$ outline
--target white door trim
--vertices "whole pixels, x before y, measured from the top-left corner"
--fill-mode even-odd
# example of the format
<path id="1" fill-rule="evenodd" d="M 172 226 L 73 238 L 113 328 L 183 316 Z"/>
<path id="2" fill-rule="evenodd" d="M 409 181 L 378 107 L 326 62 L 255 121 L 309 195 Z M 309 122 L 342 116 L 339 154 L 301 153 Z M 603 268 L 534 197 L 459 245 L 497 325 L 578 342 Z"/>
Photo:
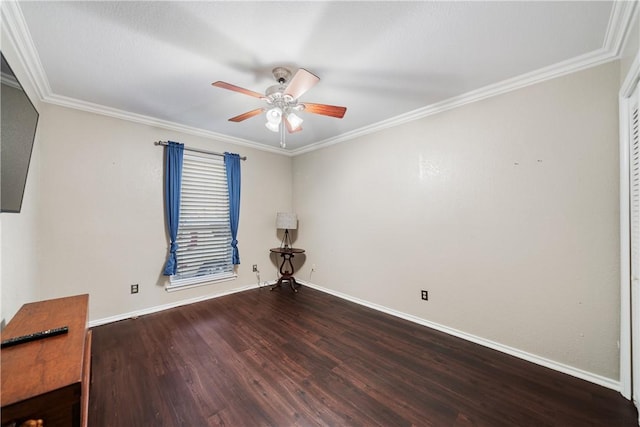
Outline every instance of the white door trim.
<path id="1" fill-rule="evenodd" d="M 630 148 L 629 121 L 629 99 L 633 94 L 640 79 L 640 54 L 638 54 L 632 64 L 619 93 L 620 151 L 620 265 L 621 271 L 620 294 L 621 298 L 620 315 L 620 393 L 628 399 L 632 398 L 631 320 L 630 271 L 630 227 L 629 202 L 630 190 L 629 186 L 630 174 L 630 163 L 629 152 Z"/>

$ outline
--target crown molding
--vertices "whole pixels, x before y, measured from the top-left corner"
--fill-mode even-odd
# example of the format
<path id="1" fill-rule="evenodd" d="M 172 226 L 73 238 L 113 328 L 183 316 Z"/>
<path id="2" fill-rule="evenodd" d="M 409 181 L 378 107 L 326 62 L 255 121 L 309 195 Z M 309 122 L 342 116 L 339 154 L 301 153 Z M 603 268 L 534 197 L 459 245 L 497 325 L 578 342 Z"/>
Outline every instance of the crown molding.
<path id="1" fill-rule="evenodd" d="M 14 0 L 2 0 L 2 26 L 7 29 L 10 41 L 16 48 L 19 58 L 38 97 L 44 102 L 158 127 L 213 139 L 255 149 L 292 157 L 351 140 L 465 105 L 551 79 L 599 65 L 619 58 L 620 53 L 628 37 L 632 21 L 637 14 L 637 1 L 614 1 L 606 34 L 603 43 L 603 47 L 595 51 L 528 73 L 518 76 L 429 105 L 358 129 L 293 150 L 286 150 L 206 130 L 159 119 L 53 94 L 18 3 Z"/>
<path id="2" fill-rule="evenodd" d="M 242 139 L 211 131 L 185 125 L 144 115 L 129 112 L 113 108 L 68 97 L 57 95 L 51 95 L 44 98 L 43 101 L 51 104 L 107 116 L 119 119 L 165 129 L 202 137 L 245 147 L 278 154 L 290 155 L 290 153 L 282 149 L 268 146 L 248 140 Z"/>
<path id="3" fill-rule="evenodd" d="M 26 71 L 29 82 L 34 89 L 39 99 L 43 102 L 129 121 L 203 137 L 223 142 L 287 156 L 292 156 L 290 152 L 282 149 L 231 136 L 156 118 L 113 108 L 69 97 L 58 95 L 53 93 L 34 45 L 28 28 L 18 2 L 14 0 L 1 0 L 2 25 L 6 30 L 10 42 L 14 46 L 21 65 Z"/>
<path id="4" fill-rule="evenodd" d="M 468 104 L 526 87 L 531 85 L 593 67 L 617 59 L 617 55 L 602 48 L 601 49 L 531 72 L 474 90 L 391 118 L 343 134 L 336 137 L 327 139 L 293 151 L 294 156 L 298 155 L 374 133 L 389 128 L 417 120 Z"/>
<path id="5" fill-rule="evenodd" d="M 44 72 L 36 50 L 33 44 L 31 36 L 18 3 L 17 1 L 11 0 L 4 0 L 0 2 L 1 14 L 1 22 L 9 41 L 15 48 L 21 67 L 26 71 L 28 82 L 35 92 L 37 97 L 42 101 L 51 92 L 51 88 Z"/>
<path id="6" fill-rule="evenodd" d="M 631 24 L 638 11 L 637 1 L 615 1 L 612 8 L 606 34 L 603 43 L 603 47 L 595 51 L 518 76 L 435 103 L 337 136 L 333 138 L 323 140 L 292 151 L 293 157 L 326 147 L 351 140 L 389 128 L 433 115 L 471 103 L 519 89 L 548 80 L 603 64 L 618 59 L 624 45 L 628 38 Z"/>
<path id="7" fill-rule="evenodd" d="M 626 43 L 628 37 L 631 24 L 638 11 L 637 5 L 637 1 L 615 1 L 612 9 L 608 26 L 603 45 L 603 49 L 612 53 L 616 56 L 620 55 L 622 49 Z"/>

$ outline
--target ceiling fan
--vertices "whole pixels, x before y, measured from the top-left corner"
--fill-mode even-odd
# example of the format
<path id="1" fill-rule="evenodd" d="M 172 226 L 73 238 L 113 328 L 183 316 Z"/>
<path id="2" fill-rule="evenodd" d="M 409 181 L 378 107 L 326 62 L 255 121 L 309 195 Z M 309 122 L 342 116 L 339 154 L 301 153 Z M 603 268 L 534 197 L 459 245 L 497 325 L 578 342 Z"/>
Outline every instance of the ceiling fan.
<path id="1" fill-rule="evenodd" d="M 271 71 L 278 84 L 268 87 L 264 95 L 226 82 L 218 81 L 212 83 L 213 86 L 241 93 L 264 100 L 268 107 L 258 108 L 228 119 L 233 122 L 240 122 L 265 112 L 267 121 L 265 125 L 269 130 L 280 133 L 281 138 L 280 145 L 285 149 L 284 127 L 290 134 L 302 130 L 301 124 L 304 120 L 294 113 L 303 111 L 342 119 L 346 111 L 346 107 L 304 102 L 299 102 L 299 97 L 318 83 L 320 78 L 301 67 L 293 76 L 289 69 L 282 67 L 276 67 Z"/>

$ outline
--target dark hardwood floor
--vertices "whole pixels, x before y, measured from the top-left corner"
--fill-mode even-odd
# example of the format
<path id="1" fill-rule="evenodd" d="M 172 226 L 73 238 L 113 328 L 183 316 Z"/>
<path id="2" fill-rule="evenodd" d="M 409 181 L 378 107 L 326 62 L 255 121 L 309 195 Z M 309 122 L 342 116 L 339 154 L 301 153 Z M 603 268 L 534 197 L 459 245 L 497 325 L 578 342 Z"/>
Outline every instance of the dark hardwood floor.
<path id="1" fill-rule="evenodd" d="M 266 287 L 94 328 L 89 418 L 89 427 L 178 426 L 422 426 L 637 426 L 637 414 L 632 404 L 616 392 L 328 295 L 304 286 L 296 295 L 287 287 L 271 292 Z"/>

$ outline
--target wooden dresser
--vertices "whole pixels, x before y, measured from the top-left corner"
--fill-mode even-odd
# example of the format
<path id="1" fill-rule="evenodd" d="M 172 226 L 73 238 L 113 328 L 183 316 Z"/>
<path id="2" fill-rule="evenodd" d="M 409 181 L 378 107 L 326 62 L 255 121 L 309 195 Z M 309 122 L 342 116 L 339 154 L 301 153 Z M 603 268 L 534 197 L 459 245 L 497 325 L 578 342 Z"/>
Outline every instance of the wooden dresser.
<path id="1" fill-rule="evenodd" d="M 2 349 L 0 355 L 1 373 L 1 427 L 18 425 L 27 420 L 43 420 L 43 427 L 72 426 L 86 426 L 87 422 L 91 345 L 91 333 L 87 330 L 88 294 L 24 304 L 2 332 L 2 340 L 58 327 L 68 326 L 68 333 L 20 344 Z"/>

